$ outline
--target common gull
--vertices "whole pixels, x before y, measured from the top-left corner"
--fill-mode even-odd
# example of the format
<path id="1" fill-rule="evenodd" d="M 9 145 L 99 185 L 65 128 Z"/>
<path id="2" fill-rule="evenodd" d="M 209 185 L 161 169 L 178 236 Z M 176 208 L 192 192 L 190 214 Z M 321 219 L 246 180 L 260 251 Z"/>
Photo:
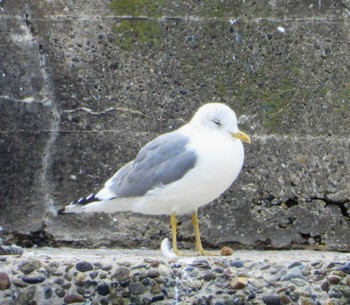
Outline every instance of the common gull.
<path id="1" fill-rule="evenodd" d="M 221 195 L 234 182 L 242 168 L 244 160 L 244 150 L 242 142 L 250 143 L 250 137 L 239 129 L 235 112 L 226 105 L 219 103 L 208 103 L 199 108 L 189 123 L 174 131 L 159 136 L 144 146 L 139 152 L 135 159 L 122 167 L 108 180 L 100 191 L 72 202 L 58 213 L 104 212 L 111 213 L 121 211 L 129 211 L 146 214 L 160 215 L 161 214 L 170 215 L 172 242 L 173 251 L 178 254 L 176 229 L 177 223 L 176 215 L 192 213 L 192 221 L 195 237 L 195 249 L 200 254 L 206 254 L 202 246 L 198 222 L 198 208 L 209 203 Z"/>

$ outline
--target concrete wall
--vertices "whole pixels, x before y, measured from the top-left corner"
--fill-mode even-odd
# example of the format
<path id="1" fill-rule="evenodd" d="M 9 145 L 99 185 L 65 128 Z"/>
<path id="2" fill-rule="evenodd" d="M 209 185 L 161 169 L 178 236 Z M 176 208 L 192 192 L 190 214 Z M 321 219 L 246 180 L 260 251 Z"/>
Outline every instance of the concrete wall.
<path id="1" fill-rule="evenodd" d="M 350 193 L 349 189 L 350 175 L 350 73 L 350 1 L 174 1 L 134 1 L 124 0 L 111 2 L 106 0 L 84 1 L 55 0 L 37 1 L 2 0 L 0 4 L 0 105 L 1 109 L 0 132 L 0 222 L 8 239 L 29 246 L 35 244 L 89 246 L 158 247 L 163 238 L 169 236 L 168 218 L 129 214 L 103 215 L 54 216 L 54 212 L 71 201 L 98 189 L 121 165 L 135 157 L 139 148 L 157 135 L 177 128 L 187 121 L 199 106 L 209 101 L 221 101 L 231 106 L 239 116 L 241 129 L 251 135 L 252 145 L 246 147 L 246 162 L 239 179 L 220 199 L 200 211 L 204 245 L 214 247 L 227 243 L 234 246 L 271 248 L 310 247 L 342 250 L 350 249 Z M 188 246 L 193 236 L 189 218 L 183 216 L 179 234 L 184 247 Z"/>

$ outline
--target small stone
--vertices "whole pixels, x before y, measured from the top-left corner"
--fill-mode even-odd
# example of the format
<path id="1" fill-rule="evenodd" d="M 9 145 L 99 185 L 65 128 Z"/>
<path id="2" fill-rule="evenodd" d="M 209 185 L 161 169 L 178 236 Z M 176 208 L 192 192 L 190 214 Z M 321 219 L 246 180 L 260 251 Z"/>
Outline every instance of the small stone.
<path id="1" fill-rule="evenodd" d="M 107 278 L 107 274 L 103 272 L 102 271 L 99 275 L 99 278 L 102 279 L 106 279 Z"/>
<path id="2" fill-rule="evenodd" d="M 64 284 L 64 279 L 60 278 L 55 278 L 53 281 L 55 284 L 60 285 Z"/>
<path id="3" fill-rule="evenodd" d="M 221 256 L 229 256 L 233 254 L 233 249 L 227 246 L 225 246 L 221 248 L 220 252 Z"/>
<path id="4" fill-rule="evenodd" d="M 36 284 L 44 282 L 46 279 L 46 277 L 44 276 L 39 276 L 33 277 L 23 276 L 22 278 L 22 282 L 23 281 L 29 284 Z"/>
<path id="5" fill-rule="evenodd" d="M 299 302 L 300 305 L 314 305 L 314 304 L 311 300 L 305 299 L 301 299 Z"/>
<path id="6" fill-rule="evenodd" d="M 163 264 L 160 264 L 158 268 L 158 270 L 161 276 L 165 276 L 169 275 L 170 271 L 171 273 L 171 268 L 170 268 L 167 266 Z"/>
<path id="7" fill-rule="evenodd" d="M 98 275 L 98 272 L 96 271 L 92 271 L 94 272 L 90 272 L 89 275 L 91 279 L 95 279 Z"/>
<path id="8" fill-rule="evenodd" d="M 222 267 L 218 267 L 213 270 L 213 271 L 217 273 L 221 274 L 225 271 L 224 270 Z"/>
<path id="9" fill-rule="evenodd" d="M 150 278 L 157 278 L 161 275 L 160 274 L 157 270 L 153 269 L 151 271 L 150 269 L 147 273 L 147 276 Z"/>
<path id="10" fill-rule="evenodd" d="M 288 269 L 291 269 L 295 267 L 301 267 L 305 266 L 301 263 L 303 262 L 297 261 L 295 262 L 294 262 L 288 266 Z"/>
<path id="11" fill-rule="evenodd" d="M 331 298 L 335 298 L 340 299 L 342 297 L 342 293 L 336 289 L 333 288 L 332 287 L 328 293 L 328 296 Z"/>
<path id="12" fill-rule="evenodd" d="M 322 290 L 328 292 L 330 288 L 330 286 L 328 282 L 329 281 L 325 281 L 323 282 L 322 282 L 320 286 Z"/>
<path id="13" fill-rule="evenodd" d="M 75 266 L 76 269 L 81 272 L 85 272 L 88 271 L 93 270 L 93 265 L 91 263 L 83 261 L 84 262 L 78 262 Z"/>
<path id="14" fill-rule="evenodd" d="M 262 298 L 263 302 L 267 305 L 282 305 L 280 300 L 279 296 L 273 295 L 267 295 Z"/>
<path id="15" fill-rule="evenodd" d="M 343 285 L 339 285 L 338 288 L 338 289 L 342 294 L 344 299 L 345 297 L 348 301 L 350 298 L 350 287 Z"/>
<path id="16" fill-rule="evenodd" d="M 81 284 L 84 282 L 85 278 L 85 274 L 83 272 L 79 272 L 76 276 L 75 278 L 76 282 L 76 283 Z"/>
<path id="17" fill-rule="evenodd" d="M 306 281 L 302 279 L 297 278 L 293 278 L 292 280 L 291 278 L 291 282 L 297 286 L 300 287 L 305 287 L 309 286 L 309 283 Z"/>
<path id="18" fill-rule="evenodd" d="M 248 278 L 244 277 L 236 277 L 235 279 L 231 280 L 230 285 L 230 287 L 234 290 L 240 290 L 247 286 L 248 282 Z"/>
<path id="19" fill-rule="evenodd" d="M 9 277 L 7 273 L 5 272 L 0 272 L 0 290 L 4 290 L 8 289 L 11 285 L 11 282 Z"/>
<path id="20" fill-rule="evenodd" d="M 30 286 L 22 291 L 18 296 L 15 301 L 16 302 L 11 304 L 27 304 L 25 305 L 33 304 L 35 294 L 36 290 L 36 286 Z M 35 302 L 34 304 L 36 304 Z"/>
<path id="21" fill-rule="evenodd" d="M 129 292 L 134 295 L 140 295 L 144 293 L 145 293 L 146 289 L 146 288 L 143 284 L 139 283 L 130 283 L 129 288 Z"/>
<path id="22" fill-rule="evenodd" d="M 201 270 L 207 270 L 211 269 L 211 267 L 208 260 L 204 259 L 199 259 L 194 261 L 189 265 L 195 267 Z"/>
<path id="23" fill-rule="evenodd" d="M 131 266 L 131 263 L 128 261 L 123 261 L 125 262 L 120 262 L 119 264 L 120 266 L 129 267 Z"/>
<path id="24" fill-rule="evenodd" d="M 101 269 L 104 271 L 109 271 L 113 269 L 113 266 L 111 265 L 105 265 L 107 266 L 103 266 Z"/>
<path id="25" fill-rule="evenodd" d="M 65 296 L 65 292 L 64 289 L 60 288 L 56 288 L 55 291 L 56 295 L 61 298 Z"/>
<path id="26" fill-rule="evenodd" d="M 202 278 L 204 280 L 208 282 L 209 281 L 215 280 L 217 278 L 216 274 L 212 272 L 209 272 L 205 274 Z"/>
<path id="27" fill-rule="evenodd" d="M 150 291 L 152 293 L 150 294 L 157 295 L 161 293 L 161 287 L 159 283 L 155 282 L 154 281 L 151 285 Z"/>
<path id="28" fill-rule="evenodd" d="M 283 281 L 287 281 L 295 278 L 304 279 L 304 275 L 303 275 L 299 266 L 293 268 L 288 270 L 286 274 L 281 277 L 282 282 Z"/>
<path id="29" fill-rule="evenodd" d="M 80 296 L 82 295 L 77 295 L 73 294 L 72 295 L 68 295 L 65 297 L 64 298 L 64 303 L 66 304 L 70 304 L 74 303 L 83 302 L 85 301 L 84 297 Z"/>
<path id="30" fill-rule="evenodd" d="M 280 298 L 281 304 L 286 305 L 291 303 L 291 301 L 289 297 L 287 295 L 283 294 L 279 296 Z"/>
<path id="31" fill-rule="evenodd" d="M 347 274 L 350 274 L 350 262 L 347 262 L 347 263 L 340 267 L 339 270 Z"/>
<path id="32" fill-rule="evenodd" d="M 332 285 L 336 285 L 340 283 L 341 279 L 339 276 L 331 275 L 328 279 L 329 284 Z"/>
<path id="33" fill-rule="evenodd" d="M 150 265 L 152 268 L 156 268 L 160 265 L 160 261 L 158 260 L 152 260 L 150 263 Z"/>
<path id="34" fill-rule="evenodd" d="M 347 277 L 346 280 L 347 285 L 350 286 L 350 277 Z"/>
<path id="35" fill-rule="evenodd" d="M 109 305 L 109 300 L 105 298 L 103 298 L 100 300 L 100 304 L 103 305 Z"/>
<path id="36" fill-rule="evenodd" d="M 42 265 L 40 261 L 38 260 L 27 260 L 29 261 L 24 261 L 20 263 L 19 262 L 18 269 L 21 271 L 26 275 L 42 267 Z"/>
<path id="37" fill-rule="evenodd" d="M 129 280 L 130 271 L 127 268 L 123 267 L 119 267 L 112 276 L 112 278 L 114 278 L 118 281 L 124 281 Z"/>
<path id="38" fill-rule="evenodd" d="M 236 259 L 232 261 L 230 261 L 230 266 L 233 267 L 237 268 L 241 268 L 245 265 L 244 264 L 240 259 Z"/>
<path id="39" fill-rule="evenodd" d="M 52 297 L 53 291 L 52 293 L 52 288 L 50 287 L 45 287 L 44 289 L 44 293 L 45 299 L 49 299 Z"/>
<path id="40" fill-rule="evenodd" d="M 159 301 L 163 301 L 165 299 L 164 295 L 160 295 L 152 297 L 151 303 L 154 303 Z"/>
<path id="41" fill-rule="evenodd" d="M 62 288 L 66 290 L 69 290 L 71 287 L 71 283 L 64 283 L 63 285 L 62 283 Z"/>
<path id="42" fill-rule="evenodd" d="M 16 287 L 23 288 L 28 286 L 26 283 L 19 279 L 14 279 L 12 282 Z"/>
<path id="43" fill-rule="evenodd" d="M 106 284 L 104 283 L 97 286 L 97 291 L 100 295 L 105 296 L 109 294 L 110 292 L 109 286 Z"/>

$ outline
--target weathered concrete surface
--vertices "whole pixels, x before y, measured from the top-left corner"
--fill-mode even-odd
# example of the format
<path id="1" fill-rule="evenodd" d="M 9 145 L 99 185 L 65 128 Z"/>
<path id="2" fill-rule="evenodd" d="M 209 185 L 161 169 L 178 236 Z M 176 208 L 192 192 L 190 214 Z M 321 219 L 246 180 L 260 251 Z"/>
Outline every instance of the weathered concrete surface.
<path id="1" fill-rule="evenodd" d="M 172 3 L 163 1 L 146 1 L 144 7 L 133 6 L 127 1 L 119 1 L 111 7 L 109 1 L 25 1 L 0 1 L 0 55 L 0 104 L 2 116 L 0 122 L 1 202 L 0 223 L 9 234 L 8 238 L 27 245 L 68 243 L 89 246 L 158 247 L 161 240 L 170 234 L 167 217 L 153 217 L 129 214 L 55 217 L 53 212 L 76 198 L 96 190 L 122 165 L 134 157 L 138 149 L 153 137 L 182 125 L 201 104 L 210 101 L 222 101 L 230 105 L 240 117 L 241 129 L 250 134 L 253 142 L 246 150 L 246 163 L 238 181 L 214 204 L 200 210 L 203 238 L 206 245 L 215 247 L 224 244 L 246 247 L 315 247 L 344 250 L 350 250 L 349 217 L 350 101 L 349 1 L 304 1 L 298 4 L 287 1 L 261 1 L 249 3 L 242 1 L 212 1 Z M 178 236 L 186 248 L 193 239 L 189 218 L 183 217 Z"/>

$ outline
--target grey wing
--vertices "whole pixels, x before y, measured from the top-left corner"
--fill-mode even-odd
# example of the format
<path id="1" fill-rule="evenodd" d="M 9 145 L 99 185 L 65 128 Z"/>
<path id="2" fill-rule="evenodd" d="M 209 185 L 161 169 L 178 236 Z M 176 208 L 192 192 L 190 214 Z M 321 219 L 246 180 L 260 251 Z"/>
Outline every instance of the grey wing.
<path id="1" fill-rule="evenodd" d="M 98 193 L 96 197 L 102 197 L 98 195 L 103 192 L 111 198 L 133 197 L 142 196 L 150 190 L 162 185 L 166 185 L 181 178 L 190 170 L 194 167 L 197 160 L 197 156 L 195 152 L 187 149 L 187 145 L 190 139 L 184 135 L 176 133 L 169 133 L 160 136 L 150 142 L 141 149 L 135 160 L 127 164 L 123 167 L 105 184 L 105 188 Z"/>

